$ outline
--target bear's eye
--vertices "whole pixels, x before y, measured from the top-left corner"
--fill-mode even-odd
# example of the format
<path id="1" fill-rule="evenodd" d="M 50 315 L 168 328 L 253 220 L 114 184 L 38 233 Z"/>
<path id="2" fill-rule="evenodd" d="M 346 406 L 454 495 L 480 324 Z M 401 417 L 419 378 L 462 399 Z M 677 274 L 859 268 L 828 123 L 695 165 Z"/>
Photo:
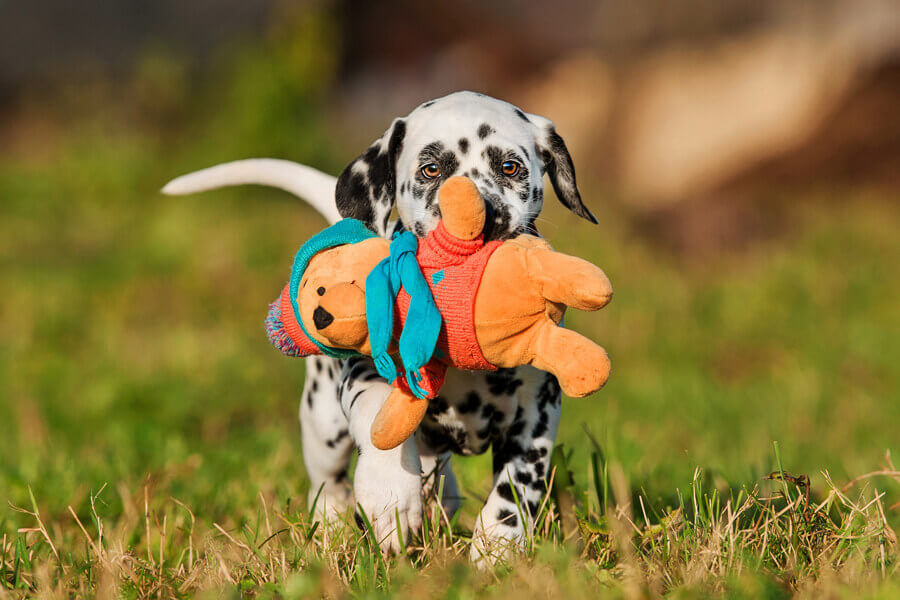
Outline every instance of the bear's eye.
<path id="1" fill-rule="evenodd" d="M 520 166 L 517 162 L 513 161 L 504 161 L 501 166 L 501 171 L 504 176 L 510 177 L 515 176 L 519 172 Z"/>
<path id="2" fill-rule="evenodd" d="M 325 294 L 326 290 L 325 288 L 320 286 L 321 287 L 318 287 L 316 291 L 319 296 L 323 296 Z"/>
<path id="3" fill-rule="evenodd" d="M 425 165 L 421 168 L 421 172 L 423 176 L 427 179 L 434 179 L 440 176 L 441 172 L 439 165 L 435 163 L 430 163 Z"/>

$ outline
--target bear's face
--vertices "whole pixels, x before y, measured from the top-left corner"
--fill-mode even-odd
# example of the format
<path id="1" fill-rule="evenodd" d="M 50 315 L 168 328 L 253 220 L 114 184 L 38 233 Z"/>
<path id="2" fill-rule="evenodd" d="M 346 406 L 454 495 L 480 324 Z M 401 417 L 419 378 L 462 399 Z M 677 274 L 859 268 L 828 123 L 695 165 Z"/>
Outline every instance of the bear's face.
<path id="1" fill-rule="evenodd" d="M 321 343 L 330 347 L 355 350 L 364 354 L 370 353 L 366 317 L 365 286 L 366 278 L 376 265 L 389 254 L 389 241 L 379 238 L 373 238 L 354 244 L 343 245 L 320 252 L 311 259 L 301 280 L 297 298 L 300 315 L 307 333 Z"/>

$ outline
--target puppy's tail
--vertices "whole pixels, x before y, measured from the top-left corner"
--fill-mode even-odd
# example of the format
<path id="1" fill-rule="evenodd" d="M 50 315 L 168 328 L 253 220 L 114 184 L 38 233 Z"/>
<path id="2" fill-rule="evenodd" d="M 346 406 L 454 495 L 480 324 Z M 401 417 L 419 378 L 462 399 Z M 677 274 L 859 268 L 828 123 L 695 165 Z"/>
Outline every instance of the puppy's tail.
<path id="1" fill-rule="evenodd" d="M 184 195 L 228 186 L 255 184 L 270 186 L 282 189 L 305 200 L 331 224 L 335 223 L 341 219 L 335 203 L 336 178 L 313 168 L 298 163 L 279 159 L 260 158 L 242 160 L 221 164 L 175 178 L 162 188 L 163 193 L 169 195 Z"/>

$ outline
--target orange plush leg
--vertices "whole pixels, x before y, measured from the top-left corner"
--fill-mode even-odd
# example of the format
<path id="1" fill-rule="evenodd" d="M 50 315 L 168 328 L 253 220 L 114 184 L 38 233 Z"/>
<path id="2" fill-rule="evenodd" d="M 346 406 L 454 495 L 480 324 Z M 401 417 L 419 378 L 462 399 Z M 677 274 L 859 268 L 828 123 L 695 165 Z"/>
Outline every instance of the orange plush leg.
<path id="1" fill-rule="evenodd" d="M 572 397 L 584 397 L 599 390 L 606 382 L 610 373 L 610 360 L 605 350 L 590 340 L 570 330 L 558 326 L 546 318 L 534 326 L 541 328 L 533 338 L 531 350 L 534 354 L 532 365 L 538 368 L 552 373 L 557 376 L 563 392 Z"/>
<path id="2" fill-rule="evenodd" d="M 548 300 L 581 310 L 592 311 L 600 309 L 610 301 L 613 291 L 610 283 L 603 271 L 591 263 L 582 259 L 556 252 L 548 248 L 533 248 L 528 251 L 528 276 L 540 283 L 542 296 Z"/>
<path id="3" fill-rule="evenodd" d="M 424 417 L 429 402 L 419 398 L 399 388 L 394 388 L 377 415 L 371 428 L 371 439 L 375 447 L 382 450 L 388 450 L 398 446 L 409 438 L 415 431 Z"/>

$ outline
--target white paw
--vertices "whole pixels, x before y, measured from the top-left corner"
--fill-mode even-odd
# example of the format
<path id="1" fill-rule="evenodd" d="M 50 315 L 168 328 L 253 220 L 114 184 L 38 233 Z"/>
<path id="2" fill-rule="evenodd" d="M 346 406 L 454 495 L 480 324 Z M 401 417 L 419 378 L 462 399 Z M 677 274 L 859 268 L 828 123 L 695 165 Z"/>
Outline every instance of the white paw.
<path id="1" fill-rule="evenodd" d="M 517 526 L 511 526 L 510 517 L 501 522 L 496 519 L 496 509 L 486 506 L 478 518 L 473 533 L 470 549 L 470 560 L 481 569 L 507 560 L 525 548 L 525 533 L 518 523 L 518 515 L 516 515 Z"/>
<path id="2" fill-rule="evenodd" d="M 314 511 L 315 518 L 325 523 L 338 522 L 346 513 L 348 508 L 355 505 L 354 495 L 349 483 L 333 483 L 324 485 L 319 489 L 310 489 L 308 496 L 308 506 L 310 511 Z"/>
<path id="3" fill-rule="evenodd" d="M 412 444 L 408 442 L 395 449 L 388 451 L 369 449 L 359 457 L 354 480 L 354 491 L 357 501 L 372 525 L 376 539 L 384 553 L 398 553 L 401 548 L 401 537 L 405 545 L 410 531 L 419 531 L 422 524 L 422 501 L 420 467 L 418 454 Z"/>

